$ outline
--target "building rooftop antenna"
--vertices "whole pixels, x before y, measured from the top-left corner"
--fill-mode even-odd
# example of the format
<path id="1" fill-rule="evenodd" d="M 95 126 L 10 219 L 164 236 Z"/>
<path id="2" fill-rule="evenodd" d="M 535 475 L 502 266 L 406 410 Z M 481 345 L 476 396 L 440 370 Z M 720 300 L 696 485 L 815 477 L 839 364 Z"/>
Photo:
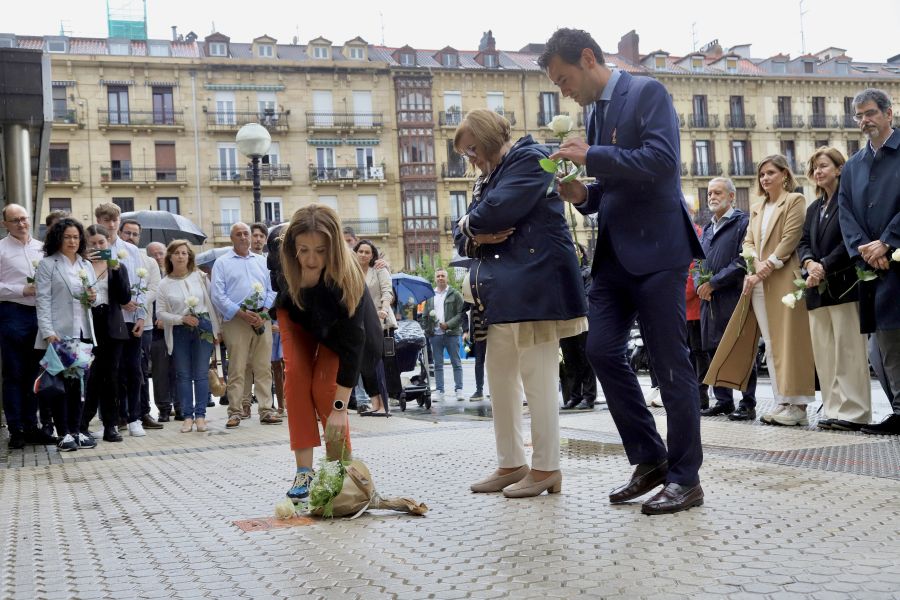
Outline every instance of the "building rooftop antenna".
<path id="1" fill-rule="evenodd" d="M 383 13 L 379 12 L 380 21 L 381 27 L 381 45 L 383 46 L 385 45 L 384 28 L 384 22 Z"/>
<path id="2" fill-rule="evenodd" d="M 804 23 L 804 18 L 803 18 L 807 11 L 804 10 L 804 4 L 805 0 L 799 0 L 800 18 L 801 47 L 801 54 L 804 55 L 806 54 L 805 32 Z"/>
<path id="3" fill-rule="evenodd" d="M 698 47 L 698 39 L 696 27 L 697 23 L 693 22 L 691 26 L 692 38 L 692 51 L 696 52 Z"/>

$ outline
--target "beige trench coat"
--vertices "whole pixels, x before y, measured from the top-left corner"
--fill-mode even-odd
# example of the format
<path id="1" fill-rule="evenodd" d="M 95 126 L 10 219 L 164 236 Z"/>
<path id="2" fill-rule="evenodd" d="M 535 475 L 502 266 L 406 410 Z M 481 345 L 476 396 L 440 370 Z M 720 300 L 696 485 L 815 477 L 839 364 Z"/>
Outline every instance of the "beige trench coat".
<path id="1" fill-rule="evenodd" d="M 766 237 L 761 239 L 762 216 L 764 203 L 758 203 L 750 208 L 750 221 L 744 244 L 744 249 L 751 249 L 762 261 L 773 254 L 785 264 L 781 269 L 776 269 L 763 283 L 774 365 L 768 365 L 769 370 L 774 368 L 779 393 L 784 396 L 812 396 L 815 392 L 815 370 L 806 306 L 801 299 L 792 310 L 782 303 L 782 297 L 796 290 L 793 280 L 800 278 L 800 265 L 796 250 L 801 237 L 806 211 L 806 199 L 800 194 L 790 193 L 779 199 L 770 220 Z M 759 330 L 749 297 L 742 297 L 730 319 L 703 383 L 711 385 L 745 390 L 756 354 Z"/>

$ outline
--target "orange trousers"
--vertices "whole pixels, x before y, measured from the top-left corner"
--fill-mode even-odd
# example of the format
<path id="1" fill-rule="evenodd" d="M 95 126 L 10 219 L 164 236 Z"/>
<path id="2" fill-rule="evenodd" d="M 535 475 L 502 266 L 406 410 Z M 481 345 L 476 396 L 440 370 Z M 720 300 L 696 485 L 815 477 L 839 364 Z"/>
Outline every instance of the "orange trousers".
<path id="1" fill-rule="evenodd" d="M 334 352 L 321 344 L 302 327 L 291 320 L 286 310 L 278 309 L 278 319 L 282 340 L 284 363 L 284 394 L 287 411 L 291 450 L 321 446 L 318 419 L 324 425 L 333 408 L 337 386 L 336 379 L 340 359 Z M 349 429 L 347 433 L 346 448 L 350 450 Z"/>

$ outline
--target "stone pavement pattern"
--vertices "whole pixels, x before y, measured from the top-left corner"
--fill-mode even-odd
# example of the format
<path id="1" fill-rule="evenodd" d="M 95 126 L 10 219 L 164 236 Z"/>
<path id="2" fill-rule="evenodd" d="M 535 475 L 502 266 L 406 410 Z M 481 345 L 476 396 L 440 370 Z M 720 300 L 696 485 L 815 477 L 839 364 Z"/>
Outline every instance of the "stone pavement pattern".
<path id="1" fill-rule="evenodd" d="M 293 466 L 285 426 L 261 426 L 254 418 L 226 432 L 224 406 L 211 409 L 210 434 L 178 434 L 176 423 L 142 438 L 63 455 L 43 448 L 30 449 L 27 460 L 0 449 L 0 598 L 333 598 L 337 599 L 510 598 L 900 598 L 900 466 L 900 443 L 896 439 L 782 428 L 712 419 L 703 420 L 705 506 L 673 516 L 641 516 L 638 502 L 612 507 L 605 496 L 631 472 L 607 410 L 561 415 L 563 494 L 518 500 L 469 493 L 467 484 L 495 468 L 491 421 L 448 401 L 431 413 L 416 408 L 388 419 L 352 417 L 355 454 L 370 465 L 378 490 L 387 495 L 407 495 L 431 507 L 425 518 L 378 511 L 354 520 L 314 521 L 308 526 L 245 532 L 235 522 L 270 515 L 290 482 Z M 653 409 L 658 423 L 664 430 L 664 411 Z"/>

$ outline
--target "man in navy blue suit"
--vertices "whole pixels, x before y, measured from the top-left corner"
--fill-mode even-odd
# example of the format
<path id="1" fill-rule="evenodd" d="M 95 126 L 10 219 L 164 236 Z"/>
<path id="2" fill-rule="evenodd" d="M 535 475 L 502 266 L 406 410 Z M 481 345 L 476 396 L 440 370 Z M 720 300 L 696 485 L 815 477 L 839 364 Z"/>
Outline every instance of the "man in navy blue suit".
<path id="1" fill-rule="evenodd" d="M 559 194 L 585 214 L 597 213 L 598 239 L 593 266 L 593 283 L 589 297 L 589 334 L 586 353 L 599 379 L 630 463 L 637 466 L 630 480 L 610 493 L 610 503 L 622 503 L 636 498 L 664 484 L 664 488 L 641 505 L 643 514 L 675 513 L 704 503 L 698 472 L 702 461 L 697 379 L 688 356 L 684 285 L 691 260 L 704 257 L 681 194 L 678 120 L 669 93 L 656 79 L 634 76 L 605 65 L 601 49 L 586 31 L 561 28 L 551 36 L 538 62 L 565 97 L 570 97 L 583 107 L 593 106 L 587 129 L 588 143 L 581 139 L 567 139 L 551 158 L 564 158 L 586 167 L 587 175 L 597 180 L 588 186 L 578 181 L 559 184 Z M 652 414 L 646 407 L 638 380 L 625 358 L 626 340 L 635 317 L 639 317 L 658 378 L 667 416 L 667 448 L 657 431 Z"/>

